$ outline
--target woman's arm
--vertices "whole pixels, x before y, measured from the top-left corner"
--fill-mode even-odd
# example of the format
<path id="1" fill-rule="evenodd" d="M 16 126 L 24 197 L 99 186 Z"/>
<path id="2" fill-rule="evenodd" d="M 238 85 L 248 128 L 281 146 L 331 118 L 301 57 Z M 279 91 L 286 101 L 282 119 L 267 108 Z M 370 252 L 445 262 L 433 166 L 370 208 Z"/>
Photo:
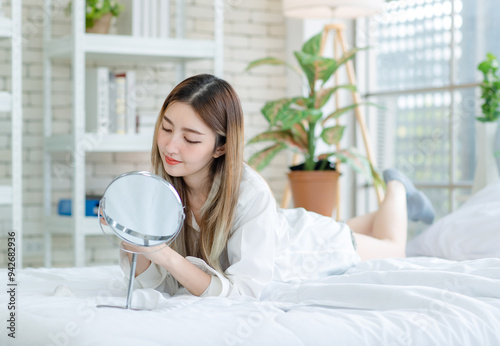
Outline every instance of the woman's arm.
<path id="1" fill-rule="evenodd" d="M 211 280 L 211 276 L 200 269 L 168 246 L 160 245 L 161 249 L 153 252 L 154 248 L 145 248 L 124 243 L 124 247 L 128 250 L 143 253 L 137 257 L 137 263 L 136 276 L 140 274 L 146 270 L 152 262 L 157 264 L 165 269 L 183 286 L 193 295 L 200 296 L 209 287 Z M 131 254 L 129 254 L 129 259 L 131 259 Z"/>
<path id="2" fill-rule="evenodd" d="M 135 276 L 136 277 L 143 273 L 151 264 L 151 261 L 144 256 L 145 255 L 138 254 L 137 257 L 136 267 Z M 132 253 L 128 252 L 127 251 L 127 255 L 130 263 L 132 260 Z M 125 243 L 122 243 L 123 246 L 126 247 Z"/>

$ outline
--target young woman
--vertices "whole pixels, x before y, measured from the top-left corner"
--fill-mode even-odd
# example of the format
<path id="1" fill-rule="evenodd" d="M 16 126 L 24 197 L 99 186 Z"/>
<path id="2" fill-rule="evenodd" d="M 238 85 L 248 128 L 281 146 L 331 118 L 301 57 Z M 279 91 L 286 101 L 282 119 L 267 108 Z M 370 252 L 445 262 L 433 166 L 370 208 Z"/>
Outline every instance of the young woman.
<path id="1" fill-rule="evenodd" d="M 188 78 L 175 87 L 163 104 L 155 128 L 152 152 L 153 171 L 173 184 L 185 205 L 186 220 L 179 235 L 170 247 L 160 246 L 158 251 L 138 255 L 136 282 L 143 287 L 150 287 L 173 294 L 182 287 L 195 296 L 211 296 L 247 295 L 257 297 L 271 281 L 294 282 L 328 275 L 341 274 L 361 260 L 385 257 L 405 257 L 405 252 L 408 212 L 413 220 L 433 221 L 432 206 L 422 193 L 415 189 L 408 179 L 396 171 L 386 171 L 387 190 L 385 198 L 378 211 L 340 223 L 332 219 L 301 209 L 279 209 L 270 189 L 262 177 L 243 162 L 243 114 L 238 96 L 227 82 L 211 75 L 204 74 Z M 130 262 L 122 251 L 121 264 L 125 273 L 129 274 Z M 141 251 L 140 247 L 124 244 L 126 248 Z"/>

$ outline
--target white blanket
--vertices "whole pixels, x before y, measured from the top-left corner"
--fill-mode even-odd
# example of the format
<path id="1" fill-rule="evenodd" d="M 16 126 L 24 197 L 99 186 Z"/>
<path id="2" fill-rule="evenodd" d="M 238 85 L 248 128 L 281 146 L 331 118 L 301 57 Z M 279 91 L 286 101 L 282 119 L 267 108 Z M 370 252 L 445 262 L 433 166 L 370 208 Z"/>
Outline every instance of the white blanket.
<path id="1" fill-rule="evenodd" d="M 125 305 L 126 287 L 122 272 L 117 266 L 55 269 L 26 269 L 18 272 L 16 340 L 6 337 L 6 319 L 2 317 L 0 345 L 222 345 L 466 345 L 499 346 L 500 339 L 500 259 L 485 259 L 457 262 L 433 258 L 409 258 L 378 260 L 361 263 L 344 274 L 298 284 L 275 284 L 267 289 L 260 300 L 247 297 L 221 298 L 199 298 L 187 294 L 171 297 L 149 289 L 134 290 L 132 306 L 154 308 L 150 311 L 137 311 L 108 308 L 96 308 L 96 304 L 110 304 Z M 6 289 L 2 289 L 0 296 L 2 309 L 7 305 Z M 0 270 L 0 278 L 7 278 L 6 270 Z"/>

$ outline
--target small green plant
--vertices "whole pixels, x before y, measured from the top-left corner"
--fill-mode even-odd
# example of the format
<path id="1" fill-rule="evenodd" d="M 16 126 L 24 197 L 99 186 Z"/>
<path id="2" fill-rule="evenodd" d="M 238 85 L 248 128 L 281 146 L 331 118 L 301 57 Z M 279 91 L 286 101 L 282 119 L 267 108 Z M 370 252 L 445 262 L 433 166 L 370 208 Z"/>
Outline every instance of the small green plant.
<path id="1" fill-rule="evenodd" d="M 500 76 L 498 75 L 499 63 L 495 55 L 488 53 L 485 60 L 478 65 L 478 70 L 483 73 L 483 80 L 480 85 L 481 91 L 481 98 L 485 101 L 481 107 L 483 115 L 476 118 L 480 122 L 496 122 L 500 117 L 499 104 L 500 106 Z"/>
<path id="2" fill-rule="evenodd" d="M 273 142 L 272 145 L 254 154 L 249 160 L 249 164 L 258 170 L 267 167 L 274 157 L 283 150 L 288 149 L 304 156 L 303 170 L 309 171 L 331 169 L 328 159 L 332 157 L 351 166 L 355 171 L 363 173 L 369 178 L 374 178 L 375 185 L 381 183 L 380 176 L 365 157 L 353 149 L 345 148 L 325 153 L 317 153 L 317 147 L 320 141 L 332 147 L 339 144 L 344 134 L 345 126 L 329 124 L 331 120 L 337 118 L 361 105 L 351 104 L 326 113 L 323 108 L 333 94 L 342 88 L 354 92 L 357 88 L 353 85 L 340 85 L 329 87 L 324 86 L 340 67 L 355 57 L 360 48 L 354 48 L 348 51 L 338 59 L 324 57 L 320 55 L 320 46 L 322 34 L 319 33 L 307 41 L 300 51 L 293 52 L 300 67 L 300 70 L 280 59 L 269 57 L 253 61 L 247 66 L 246 71 L 262 65 L 283 65 L 297 73 L 307 86 L 308 94 L 304 96 L 285 98 L 267 102 L 261 110 L 269 124 L 269 128 L 251 139 L 248 144 L 263 142 Z"/>
<path id="3" fill-rule="evenodd" d="M 101 19 L 105 14 L 111 13 L 111 15 L 116 17 L 120 15 L 124 8 L 123 5 L 113 0 L 86 0 L 85 6 L 86 22 L 86 29 L 92 28 L 97 20 Z M 65 12 L 67 16 L 71 15 L 72 7 L 72 0 L 66 8 Z"/>

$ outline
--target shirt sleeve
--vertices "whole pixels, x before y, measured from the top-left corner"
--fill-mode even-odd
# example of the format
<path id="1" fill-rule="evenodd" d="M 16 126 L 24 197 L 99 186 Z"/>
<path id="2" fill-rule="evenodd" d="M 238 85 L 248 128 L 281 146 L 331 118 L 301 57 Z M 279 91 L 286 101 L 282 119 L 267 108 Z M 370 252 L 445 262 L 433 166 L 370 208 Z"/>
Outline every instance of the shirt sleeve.
<path id="1" fill-rule="evenodd" d="M 134 279 L 134 284 L 139 288 L 152 288 L 173 295 L 177 292 L 179 285 L 176 279 L 164 268 L 152 262 L 148 268 Z M 126 277 L 127 282 L 129 280 L 130 272 L 130 262 L 126 252 L 124 251 L 120 251 L 120 266 Z"/>
<path id="2" fill-rule="evenodd" d="M 223 275 L 212 268 L 203 260 L 193 257 L 187 257 L 187 259 L 201 269 L 215 277 L 202 296 L 216 295 L 220 296 L 245 295 L 258 297 L 264 288 L 272 281 L 274 270 L 275 232 L 274 227 L 277 214 L 276 203 L 271 191 L 265 186 L 261 189 L 257 188 L 257 192 L 253 191 L 252 195 L 240 208 L 230 237 L 227 246 L 227 253 L 229 265 Z M 217 290 L 211 288 L 212 284 L 217 286 Z"/>

